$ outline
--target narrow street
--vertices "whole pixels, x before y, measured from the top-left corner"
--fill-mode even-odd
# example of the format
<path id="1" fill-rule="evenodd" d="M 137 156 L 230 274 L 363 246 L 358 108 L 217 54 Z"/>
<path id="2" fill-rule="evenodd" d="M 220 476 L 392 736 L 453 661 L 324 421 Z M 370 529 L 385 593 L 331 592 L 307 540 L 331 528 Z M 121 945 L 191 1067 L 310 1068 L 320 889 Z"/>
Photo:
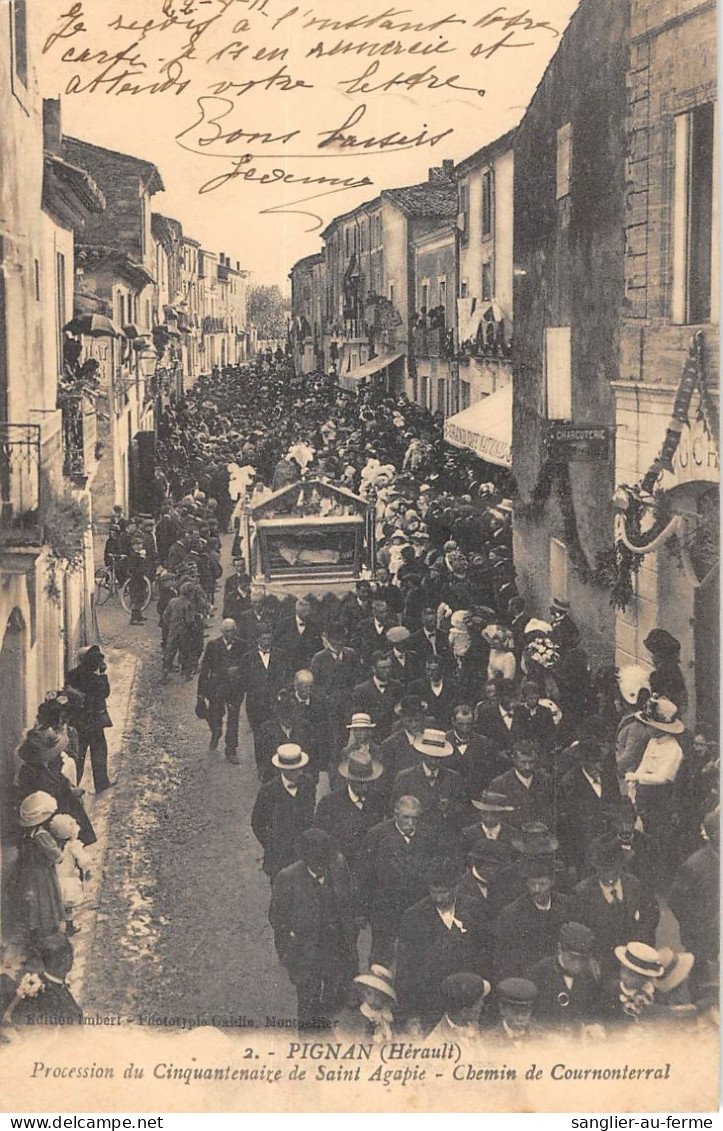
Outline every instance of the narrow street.
<path id="1" fill-rule="evenodd" d="M 240 1026 L 249 1021 L 262 1027 L 270 1017 L 294 1021 L 295 993 L 277 962 L 267 918 L 269 884 L 260 867 L 260 849 L 250 829 L 250 815 L 258 786 L 249 728 L 242 713 L 239 767 L 226 764 L 223 752 L 208 753 L 209 728 L 195 716 L 195 681 L 186 684 L 178 674 L 162 684 L 160 640 L 154 601 L 146 611 L 147 625 L 130 628 L 126 613 L 113 602 L 98 611 L 103 645 L 133 651 L 139 658 L 134 707 L 117 772 L 95 930 L 88 955 L 83 996 L 85 1012 L 119 1016 L 129 1022 L 178 1026 L 210 1024 Z M 224 565 L 228 572 L 230 537 L 224 548 Z M 209 633 L 217 631 L 220 609 Z"/>

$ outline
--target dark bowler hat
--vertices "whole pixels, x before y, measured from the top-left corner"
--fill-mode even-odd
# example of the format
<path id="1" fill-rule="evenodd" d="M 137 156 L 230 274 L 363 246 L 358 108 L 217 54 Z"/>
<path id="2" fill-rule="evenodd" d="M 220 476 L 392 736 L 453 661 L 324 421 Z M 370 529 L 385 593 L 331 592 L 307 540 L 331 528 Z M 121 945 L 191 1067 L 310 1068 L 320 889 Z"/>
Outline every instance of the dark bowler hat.
<path id="1" fill-rule="evenodd" d="M 535 1003 L 538 996 L 538 989 L 534 983 L 524 978 L 512 977 L 503 980 L 496 986 L 496 992 L 499 999 L 512 1004 L 529 1006 Z"/>
<path id="2" fill-rule="evenodd" d="M 559 846 L 557 838 L 551 834 L 547 826 L 540 822 L 531 822 L 523 825 L 521 830 L 511 841 L 513 848 L 524 855 L 529 856 L 547 855 L 556 852 Z"/>
<path id="3" fill-rule="evenodd" d="M 506 867 L 510 862 L 510 856 L 507 846 L 497 840 L 480 837 L 468 851 L 467 860 L 473 866 L 480 865 L 500 867 Z"/>
<path id="4" fill-rule="evenodd" d="M 589 849 L 589 861 L 592 867 L 596 869 L 603 868 L 622 867 L 624 857 L 622 847 L 617 836 L 604 835 L 593 840 Z"/>
<path id="5" fill-rule="evenodd" d="M 479 799 L 471 799 L 471 804 L 481 812 L 493 813 L 514 812 L 514 807 L 506 804 L 507 799 L 505 795 L 487 790 L 481 793 Z"/>
<path id="6" fill-rule="evenodd" d="M 679 655 L 681 648 L 679 641 L 670 633 L 666 629 L 655 628 L 649 633 L 643 642 L 645 647 L 649 652 L 663 655 L 676 657 Z"/>
<path id="7" fill-rule="evenodd" d="M 594 933 L 585 925 L 571 921 L 561 926 L 559 937 L 559 944 L 563 950 L 583 955 L 589 955 L 593 953 L 595 938 Z"/>
<path id="8" fill-rule="evenodd" d="M 425 880 L 429 886 L 437 886 L 451 889 L 462 879 L 462 870 L 457 861 L 449 858 L 431 859 L 425 868 L 424 875 Z"/>
<path id="9" fill-rule="evenodd" d="M 454 1013 L 458 1010 L 468 1008 L 487 997 L 491 989 L 490 983 L 481 977 L 473 973 L 460 972 L 449 976 L 442 982 L 439 993 L 446 1013 Z"/>

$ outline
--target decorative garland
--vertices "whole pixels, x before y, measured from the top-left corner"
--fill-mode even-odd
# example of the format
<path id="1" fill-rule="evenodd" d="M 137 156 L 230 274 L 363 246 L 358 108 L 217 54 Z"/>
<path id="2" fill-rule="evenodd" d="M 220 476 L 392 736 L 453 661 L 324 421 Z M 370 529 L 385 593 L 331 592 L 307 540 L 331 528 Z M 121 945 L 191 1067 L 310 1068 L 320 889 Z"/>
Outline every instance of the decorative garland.
<path id="1" fill-rule="evenodd" d="M 83 499 L 79 499 L 68 490 L 54 498 L 47 509 L 44 519 L 44 538 L 48 548 L 46 567 L 45 590 L 46 595 L 55 605 L 60 604 L 61 595 L 57 573 L 75 573 L 83 567 L 85 552 L 85 537 L 90 525 L 87 505 Z"/>

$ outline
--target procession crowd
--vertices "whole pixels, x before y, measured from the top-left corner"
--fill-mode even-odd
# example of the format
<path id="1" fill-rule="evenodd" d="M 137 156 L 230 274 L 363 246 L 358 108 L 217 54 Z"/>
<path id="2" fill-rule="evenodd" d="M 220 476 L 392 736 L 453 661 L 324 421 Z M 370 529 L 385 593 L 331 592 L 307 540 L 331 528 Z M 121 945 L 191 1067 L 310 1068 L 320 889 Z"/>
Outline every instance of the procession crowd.
<path id="1" fill-rule="evenodd" d="M 592 669 L 570 605 L 561 593 L 547 610 L 528 610 L 515 585 L 508 475 L 444 444 L 439 418 L 378 388 L 352 396 L 340 390 L 334 374 L 298 378 L 280 357 L 204 377 L 160 419 L 155 520 L 115 518 L 106 552 L 123 560 L 131 580 L 131 624 L 142 624 L 145 577 L 156 578 L 163 677 L 197 678 L 196 713 L 210 731 L 209 754 L 223 747 L 227 763 L 254 757 L 260 785 L 250 821 L 271 886 L 269 914 L 278 956 L 297 990 L 299 1031 L 323 1031 L 334 1022 L 383 1042 L 397 1031 L 459 1041 L 487 1032 L 514 1042 L 544 1030 L 586 1033 L 653 1020 L 692 1026 L 716 1024 L 718 1003 L 718 756 L 715 736 L 690 720 L 677 640 L 662 626 L 649 634 L 650 668 Z M 89 748 L 96 792 L 108 787 L 103 738 L 109 693 L 101 649 L 95 645 L 41 709 L 20 749 L 18 903 L 44 978 L 64 982 L 73 917 L 93 835 L 77 786 Z M 281 599 L 252 581 L 239 530 L 244 510 L 288 485 L 314 480 L 345 488 L 374 509 L 375 568 L 344 594 L 311 592 Z M 661 913 L 678 921 L 680 945 L 656 946 Z M 222 583 L 222 537 L 233 536 L 234 573 Z M 37 1007 L 38 990 L 14 997 L 13 1020 Z M 239 749 L 239 718 L 244 706 L 254 749 Z M 205 640 L 209 618 L 221 605 L 221 635 Z M 370 947 L 368 969 L 359 973 L 360 935 Z"/>

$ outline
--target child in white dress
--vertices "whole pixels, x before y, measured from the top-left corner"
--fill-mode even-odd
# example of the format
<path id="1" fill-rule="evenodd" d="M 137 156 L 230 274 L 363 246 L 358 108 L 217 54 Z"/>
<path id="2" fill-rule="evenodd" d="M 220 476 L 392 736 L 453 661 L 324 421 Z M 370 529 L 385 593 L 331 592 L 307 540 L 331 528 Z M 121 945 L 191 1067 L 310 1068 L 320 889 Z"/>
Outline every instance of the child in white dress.
<path id="1" fill-rule="evenodd" d="M 65 906 L 66 916 L 66 935 L 78 934 L 79 929 L 74 922 L 74 914 L 83 901 L 84 893 L 84 883 L 91 875 L 88 854 L 78 837 L 80 829 L 77 820 L 66 814 L 57 814 L 50 823 L 49 830 L 61 849 L 62 855 L 56 864 L 56 870 L 62 898 Z"/>

